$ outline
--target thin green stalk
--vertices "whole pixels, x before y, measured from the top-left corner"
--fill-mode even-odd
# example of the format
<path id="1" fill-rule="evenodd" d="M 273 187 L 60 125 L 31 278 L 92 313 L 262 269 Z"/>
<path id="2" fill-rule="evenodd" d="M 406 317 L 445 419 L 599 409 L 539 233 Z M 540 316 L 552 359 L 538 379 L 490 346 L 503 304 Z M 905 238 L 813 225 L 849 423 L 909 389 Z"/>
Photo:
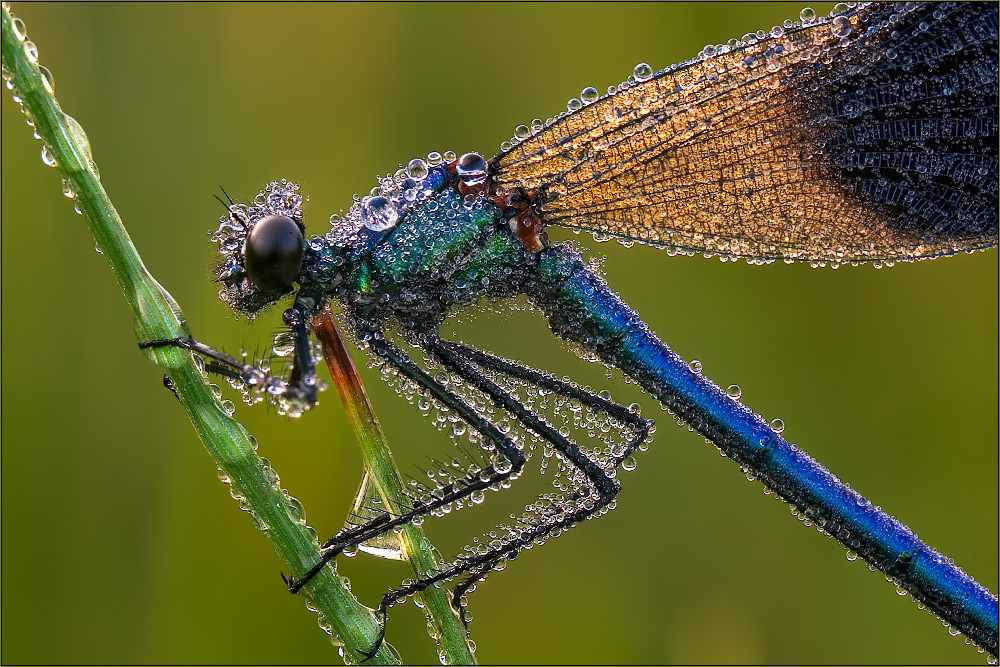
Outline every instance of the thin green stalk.
<path id="1" fill-rule="evenodd" d="M 44 144 L 44 160 L 59 168 L 65 194 L 74 198 L 132 308 L 137 341 L 172 338 L 189 334 L 178 304 L 147 272 L 101 182 L 88 140 L 79 124 L 61 110 L 53 92 L 52 75 L 37 64 L 37 51 L 26 35 L 24 24 L 13 17 L 6 2 L 2 10 L 2 73 L 13 95 Z M 301 505 L 276 484 L 277 476 L 265 460 L 257 457 L 251 435 L 222 408 L 188 351 L 167 347 L 148 351 L 148 356 L 166 369 L 177 396 L 203 442 L 231 486 L 231 493 L 265 533 L 293 576 L 301 574 L 320 558 L 315 532 L 305 524 Z M 343 580 L 329 567 L 322 570 L 302 591 L 344 646 L 344 659 L 355 663 L 378 635 L 378 626 L 370 610 L 353 598 Z M 393 648 L 385 643 L 368 664 L 397 664 L 398 656 Z"/>
<path id="2" fill-rule="evenodd" d="M 384 435 L 355 366 L 333 317 L 327 308 L 314 323 L 314 331 L 322 344 L 324 357 L 361 449 L 367 473 L 374 484 L 387 510 L 397 516 L 406 513 L 411 507 Z M 474 649 L 470 644 L 464 624 L 457 616 L 449 602 L 449 596 L 445 590 L 432 586 L 419 593 L 439 644 L 439 655 L 445 664 L 475 664 Z M 411 523 L 403 527 L 399 536 L 403 555 L 416 579 L 427 579 L 441 570 L 439 554 L 418 526 Z"/>

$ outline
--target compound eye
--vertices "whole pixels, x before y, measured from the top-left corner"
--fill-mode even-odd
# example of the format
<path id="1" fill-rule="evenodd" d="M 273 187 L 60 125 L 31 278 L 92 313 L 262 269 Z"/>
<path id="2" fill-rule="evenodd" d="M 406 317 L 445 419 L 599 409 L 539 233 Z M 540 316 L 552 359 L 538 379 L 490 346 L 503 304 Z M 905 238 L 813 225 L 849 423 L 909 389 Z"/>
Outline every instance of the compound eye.
<path id="1" fill-rule="evenodd" d="M 465 185 L 470 186 L 481 184 L 486 180 L 488 165 L 486 160 L 480 155 L 476 153 L 466 153 L 460 157 L 456 166 L 456 172 Z"/>
<path id="2" fill-rule="evenodd" d="M 274 292 L 286 290 L 298 278 L 304 253 L 303 236 L 298 224 L 289 217 L 281 215 L 273 215 L 261 219 L 253 227 L 243 248 L 244 262 L 247 274 L 256 287 L 263 292 Z"/>

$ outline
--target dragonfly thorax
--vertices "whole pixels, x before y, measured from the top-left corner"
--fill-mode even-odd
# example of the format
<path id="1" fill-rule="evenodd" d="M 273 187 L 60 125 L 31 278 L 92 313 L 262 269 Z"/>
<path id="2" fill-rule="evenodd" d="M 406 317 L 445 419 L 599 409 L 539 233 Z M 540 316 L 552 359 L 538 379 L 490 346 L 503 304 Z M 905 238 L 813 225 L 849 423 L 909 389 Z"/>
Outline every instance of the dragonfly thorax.
<path id="1" fill-rule="evenodd" d="M 504 209 L 482 194 L 462 194 L 468 183 L 459 177 L 443 181 L 437 191 L 406 211 L 394 228 L 380 231 L 365 227 L 358 230 L 342 254 L 345 264 L 338 277 L 341 282 L 327 293 L 343 303 L 360 329 L 382 330 L 389 321 L 395 321 L 405 329 L 418 332 L 434 330 L 453 307 L 472 304 L 485 297 L 502 297 L 515 293 L 521 288 L 529 267 L 538 260 L 523 247 L 506 222 Z"/>

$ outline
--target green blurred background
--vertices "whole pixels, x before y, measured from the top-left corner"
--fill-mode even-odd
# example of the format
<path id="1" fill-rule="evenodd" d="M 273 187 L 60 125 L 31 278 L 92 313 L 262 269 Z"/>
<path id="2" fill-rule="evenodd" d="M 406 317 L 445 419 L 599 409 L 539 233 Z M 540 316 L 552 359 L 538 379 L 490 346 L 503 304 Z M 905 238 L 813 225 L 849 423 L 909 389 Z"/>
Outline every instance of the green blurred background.
<path id="1" fill-rule="evenodd" d="M 494 153 L 519 123 L 554 115 L 584 87 L 617 84 L 642 60 L 657 68 L 694 56 L 701 47 L 797 17 L 800 4 L 572 5 L 13 4 L 55 80 L 59 102 L 86 128 L 107 189 L 151 272 L 180 302 L 196 337 L 227 349 L 266 347 L 281 309 L 253 327 L 232 318 L 209 282 L 214 249 L 206 238 L 223 210 L 212 197 L 221 183 L 234 197 L 251 198 L 269 178 L 295 179 L 311 197 L 305 213 L 314 231 L 387 172 L 434 149 Z M 73 205 L 60 195 L 58 173 L 42 165 L 37 143 L 9 95 L 3 101 L 2 362 L 2 657 L 4 663 L 337 662 L 339 657 L 300 600 L 283 591 L 276 555 L 227 494 L 178 404 L 160 384 L 161 373 L 136 348 L 127 306 Z M 882 270 L 775 265 L 754 267 L 577 239 L 602 257 L 609 281 L 665 341 L 722 385 L 739 382 L 748 406 L 787 425 L 785 435 L 997 591 L 997 252 Z M 840 545 L 805 528 L 713 448 L 663 415 L 655 441 L 625 482 L 616 511 L 524 555 L 471 596 L 472 631 L 483 662 L 905 663 L 976 662 L 982 658 L 859 562 L 849 564 Z M 321 408 L 294 422 L 238 403 L 237 417 L 245 423 L 323 537 L 339 529 L 360 476 L 359 457 L 332 389 Z M 515 313 L 500 327 L 496 315 L 465 319 L 458 327 L 468 341 L 613 391 L 625 404 L 636 398 L 634 388 L 573 356 L 535 313 Z M 362 370 L 391 442 L 401 460 L 446 454 L 450 444 L 369 372 Z M 497 496 L 482 508 L 424 524 L 442 550 L 456 549 L 527 498 L 507 506 Z M 409 663 L 437 661 L 422 615 L 410 604 L 394 611 L 387 636 Z M 371 604 L 407 574 L 401 565 L 361 556 L 340 565 L 362 601 Z M 647 399 L 644 414 L 662 415 Z"/>

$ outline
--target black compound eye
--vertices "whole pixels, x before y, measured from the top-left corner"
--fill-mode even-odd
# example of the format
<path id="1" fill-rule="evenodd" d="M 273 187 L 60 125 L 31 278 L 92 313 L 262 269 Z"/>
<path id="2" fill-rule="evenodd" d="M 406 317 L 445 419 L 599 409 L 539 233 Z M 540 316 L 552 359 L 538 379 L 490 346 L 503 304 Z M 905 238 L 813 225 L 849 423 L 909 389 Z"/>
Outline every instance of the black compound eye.
<path id="1" fill-rule="evenodd" d="M 264 292 L 273 292 L 286 290 L 297 279 L 300 271 L 304 250 L 302 233 L 296 222 L 289 217 L 280 215 L 272 215 L 259 220 L 253 227 L 243 249 L 244 261 L 247 274 L 256 287 Z"/>
<path id="2" fill-rule="evenodd" d="M 466 153 L 460 157 L 456 166 L 456 172 L 465 185 L 471 186 L 480 184 L 484 182 L 487 176 L 488 163 L 482 156 L 476 153 Z"/>

